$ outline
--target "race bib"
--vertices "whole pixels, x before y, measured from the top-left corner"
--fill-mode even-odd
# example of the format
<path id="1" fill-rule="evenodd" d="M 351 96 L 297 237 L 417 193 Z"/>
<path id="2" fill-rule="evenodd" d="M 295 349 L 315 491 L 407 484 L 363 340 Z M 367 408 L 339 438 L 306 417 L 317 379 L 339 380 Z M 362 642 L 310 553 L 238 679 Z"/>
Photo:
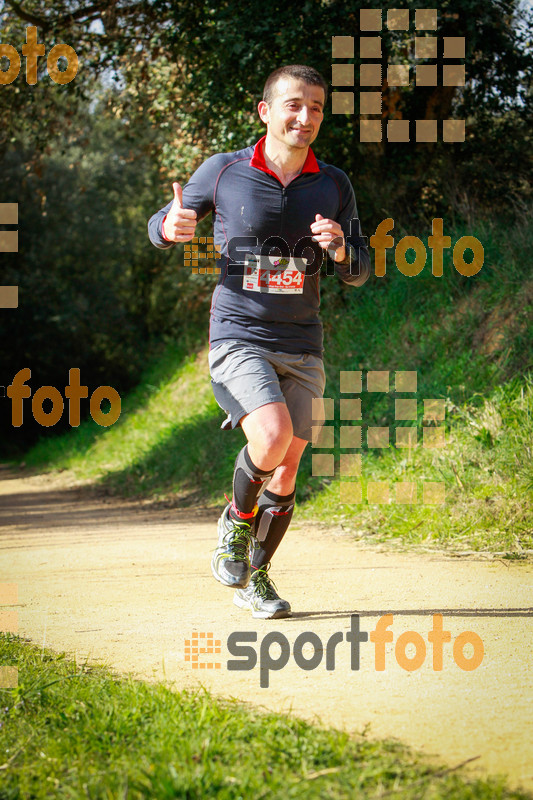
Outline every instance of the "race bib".
<path id="1" fill-rule="evenodd" d="M 298 294 L 303 293 L 305 274 L 307 259 L 303 258 L 264 256 L 258 256 L 252 261 L 246 261 L 243 279 L 243 290 L 267 293 Z"/>

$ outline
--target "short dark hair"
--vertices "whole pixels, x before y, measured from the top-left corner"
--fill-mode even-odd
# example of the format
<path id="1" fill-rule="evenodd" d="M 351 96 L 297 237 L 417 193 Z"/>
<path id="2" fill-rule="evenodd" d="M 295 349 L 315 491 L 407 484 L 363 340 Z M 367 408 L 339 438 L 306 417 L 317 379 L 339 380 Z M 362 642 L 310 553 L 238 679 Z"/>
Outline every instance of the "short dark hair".
<path id="1" fill-rule="evenodd" d="M 265 83 L 263 93 L 263 101 L 270 105 L 274 98 L 274 88 L 278 80 L 285 77 L 291 77 L 302 81 L 307 84 L 320 86 L 324 91 L 324 106 L 326 102 L 328 93 L 328 85 L 320 73 L 312 67 L 305 65 L 287 65 L 276 69 L 269 75 Z"/>

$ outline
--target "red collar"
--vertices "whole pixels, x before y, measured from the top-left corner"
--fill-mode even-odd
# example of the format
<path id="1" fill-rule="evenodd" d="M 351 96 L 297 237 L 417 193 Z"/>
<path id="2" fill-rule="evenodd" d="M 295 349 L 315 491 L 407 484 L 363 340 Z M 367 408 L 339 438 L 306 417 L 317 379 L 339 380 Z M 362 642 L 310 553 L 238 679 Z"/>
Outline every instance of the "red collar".
<path id="1" fill-rule="evenodd" d="M 266 134 L 256 143 L 252 157 L 250 161 L 250 165 L 263 171 L 275 177 L 279 181 L 279 177 L 271 170 L 267 166 L 264 156 L 264 150 L 263 146 L 266 139 Z M 310 172 L 312 173 L 320 171 L 316 158 L 311 148 L 309 148 L 308 153 L 300 174 L 306 172 Z"/>

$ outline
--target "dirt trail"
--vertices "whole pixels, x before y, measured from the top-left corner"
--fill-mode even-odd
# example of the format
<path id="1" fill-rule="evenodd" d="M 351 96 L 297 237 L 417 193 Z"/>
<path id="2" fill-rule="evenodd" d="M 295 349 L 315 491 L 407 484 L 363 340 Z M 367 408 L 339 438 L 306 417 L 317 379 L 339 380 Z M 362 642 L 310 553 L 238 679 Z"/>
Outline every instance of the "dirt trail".
<path id="1" fill-rule="evenodd" d="M 442 554 L 409 554 L 363 547 L 346 536 L 294 524 L 275 557 L 273 573 L 280 594 L 291 601 L 294 613 L 291 619 L 261 621 L 232 605 L 232 591 L 214 582 L 208 565 L 215 540 L 216 513 L 151 508 L 139 503 L 101 500 L 59 479 L 42 476 L 26 477 L 0 469 L 0 580 L 18 583 L 18 632 L 39 644 L 70 652 L 80 663 L 88 657 L 144 678 L 172 680 L 177 688 L 197 685 L 278 711 L 287 711 L 346 730 L 359 731 L 368 723 L 371 736 L 393 736 L 452 765 L 479 755 L 472 769 L 481 774 L 505 774 L 511 784 L 533 789 L 533 696 L 530 673 L 533 565 Z M 258 656 L 266 635 L 274 630 L 284 635 L 292 646 L 289 661 L 282 670 L 269 672 L 269 688 L 261 688 L 259 662 L 252 670 L 228 671 L 227 636 L 238 631 L 258 634 L 253 647 Z M 394 643 L 386 645 L 385 670 L 375 671 L 374 642 L 361 643 L 359 671 L 351 668 L 351 647 L 346 637 L 353 614 L 360 614 L 361 631 L 371 632 L 383 614 L 393 614 Z M 325 646 L 334 632 L 342 632 L 345 638 L 337 645 L 335 670 L 325 670 L 325 654 L 315 670 L 304 670 L 294 661 L 292 645 L 301 632 L 314 632 Z M 395 645 L 400 633 L 409 630 L 422 635 L 428 651 L 420 669 L 405 671 L 396 661 Z M 465 629 L 481 637 L 485 651 L 481 665 L 471 671 L 460 670 L 453 658 L 453 641 Z M 221 643 L 220 655 L 200 654 L 199 663 L 222 665 L 195 669 L 185 658 L 185 643 L 195 633 L 212 633 Z M 441 613 L 453 640 L 444 646 L 443 670 L 432 669 L 432 648 L 427 639 L 434 613 Z M 311 643 L 304 646 L 300 656 L 309 660 L 315 651 Z M 275 660 L 281 649 L 272 643 L 270 653 Z M 463 654 L 469 658 L 474 648 L 467 644 Z M 407 658 L 415 654 L 412 644 L 406 650 Z M 323 653 L 316 643 L 317 658 Z"/>

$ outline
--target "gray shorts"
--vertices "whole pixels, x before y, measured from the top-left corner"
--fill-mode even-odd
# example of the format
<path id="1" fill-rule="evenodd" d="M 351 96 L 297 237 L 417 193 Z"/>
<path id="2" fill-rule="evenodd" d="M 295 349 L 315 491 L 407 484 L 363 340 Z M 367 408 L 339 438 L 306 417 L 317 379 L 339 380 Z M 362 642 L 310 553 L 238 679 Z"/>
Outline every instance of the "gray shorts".
<path id="1" fill-rule="evenodd" d="M 312 354 L 293 354 L 271 350 L 240 340 L 230 340 L 216 345 L 209 353 L 209 365 L 214 395 L 219 405 L 228 415 L 221 428 L 236 428 L 243 416 L 268 403 L 285 402 L 289 411 L 295 436 L 308 441 L 312 440 L 313 408 L 313 398 L 322 398 L 325 385 L 325 376 L 322 359 Z"/>

